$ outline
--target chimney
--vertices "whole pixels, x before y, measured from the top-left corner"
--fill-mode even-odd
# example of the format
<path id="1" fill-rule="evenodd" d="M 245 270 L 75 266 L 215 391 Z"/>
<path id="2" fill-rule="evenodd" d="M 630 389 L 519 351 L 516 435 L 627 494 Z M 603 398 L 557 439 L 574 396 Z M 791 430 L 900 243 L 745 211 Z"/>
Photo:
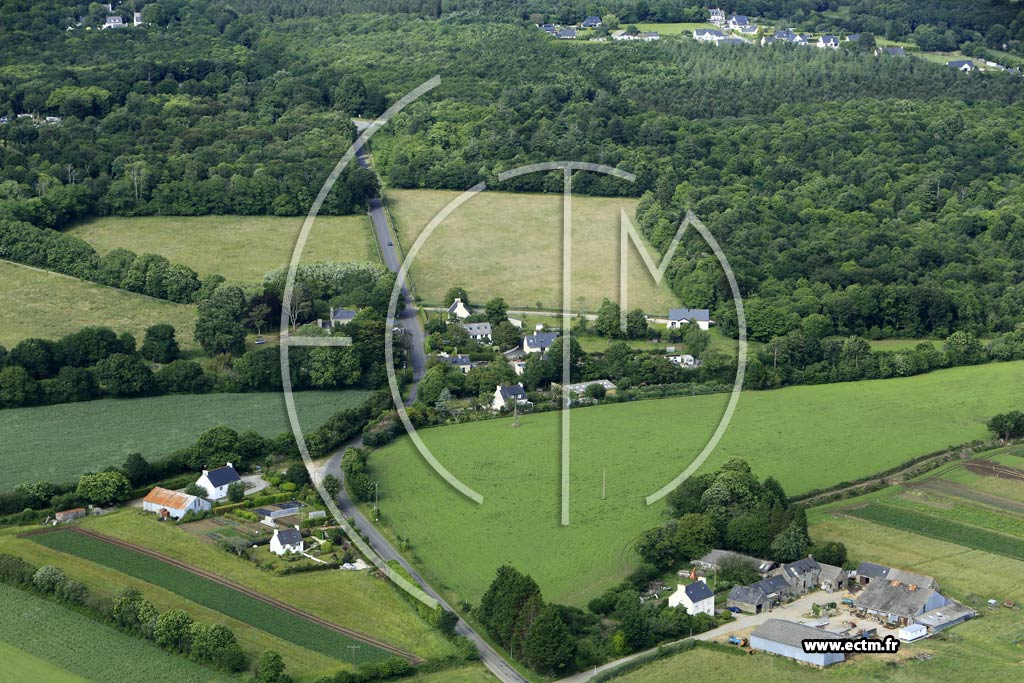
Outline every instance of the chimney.
<path id="1" fill-rule="evenodd" d="M 701 582 L 706 584 L 706 577 L 702 576 L 697 577 L 697 581 Z"/>
<path id="2" fill-rule="evenodd" d="M 536 324 L 535 329 L 536 332 L 540 332 L 543 331 L 544 325 L 542 324 Z"/>
<path id="3" fill-rule="evenodd" d="M 227 467 L 232 468 L 233 468 L 233 464 L 231 462 L 227 462 L 226 465 Z"/>
<path id="4" fill-rule="evenodd" d="M 202 476 L 206 477 L 209 473 L 207 469 L 203 469 L 202 472 Z"/>
<path id="5" fill-rule="evenodd" d="M 300 527 L 301 526 L 297 524 L 295 525 L 294 526 L 295 530 L 300 531 L 301 531 Z"/>

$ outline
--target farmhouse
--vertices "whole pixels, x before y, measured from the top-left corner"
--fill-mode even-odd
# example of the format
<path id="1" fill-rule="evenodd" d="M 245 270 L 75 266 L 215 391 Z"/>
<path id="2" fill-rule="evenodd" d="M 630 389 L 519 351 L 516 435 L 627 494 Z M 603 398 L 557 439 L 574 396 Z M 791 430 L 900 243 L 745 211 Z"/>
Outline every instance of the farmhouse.
<path id="1" fill-rule="evenodd" d="M 810 556 L 782 566 L 774 572 L 783 577 L 789 584 L 795 593 L 804 593 L 808 592 L 818 585 L 822 566 Z"/>
<path id="2" fill-rule="evenodd" d="M 525 336 L 523 339 L 522 348 L 525 353 L 546 353 L 558 336 L 558 333 L 552 332 L 535 332 L 534 334 Z"/>
<path id="3" fill-rule="evenodd" d="M 472 314 L 469 308 L 462 302 L 461 298 L 455 298 L 447 310 L 447 312 L 450 318 L 456 318 L 462 320 L 469 317 Z"/>
<path id="4" fill-rule="evenodd" d="M 549 33 L 550 35 L 554 35 L 558 29 L 555 25 L 548 23 L 540 25 L 540 29 L 545 32 Z"/>
<path id="5" fill-rule="evenodd" d="M 585 29 L 594 29 L 599 27 L 602 25 L 602 21 L 600 17 L 596 16 L 589 16 L 581 22 L 581 27 Z"/>
<path id="6" fill-rule="evenodd" d="M 727 550 L 714 549 L 691 563 L 696 567 L 710 571 L 717 571 L 720 567 L 721 561 L 734 558 L 747 562 L 759 574 L 764 578 L 774 569 L 778 566 L 777 562 L 769 560 L 763 560 L 744 555 Z"/>
<path id="7" fill-rule="evenodd" d="M 838 37 L 833 35 L 822 35 L 819 39 L 816 45 L 817 47 L 822 48 L 838 49 L 840 45 L 840 41 Z"/>
<path id="8" fill-rule="evenodd" d="M 281 530 L 275 530 L 274 534 L 270 542 L 270 551 L 275 554 L 282 556 L 288 553 L 302 553 L 304 550 L 304 543 L 298 525 L 293 528 Z"/>
<path id="9" fill-rule="evenodd" d="M 213 506 L 209 501 L 203 498 L 155 486 L 143 500 L 143 510 L 150 512 L 156 512 L 161 519 L 180 519 L 189 512 L 198 513 L 210 510 Z"/>
<path id="10" fill-rule="evenodd" d="M 559 39 L 577 39 L 577 32 L 575 28 L 568 27 L 560 29 L 555 35 Z"/>
<path id="11" fill-rule="evenodd" d="M 81 507 L 70 509 L 55 513 L 55 518 L 58 523 L 64 523 L 69 522 L 87 515 L 87 510 Z"/>
<path id="12" fill-rule="evenodd" d="M 728 595 L 727 606 L 737 608 L 747 612 L 760 613 L 766 608 L 770 608 L 786 599 L 796 596 L 793 588 L 783 575 L 775 574 L 748 586 L 734 586 Z"/>
<path id="13" fill-rule="evenodd" d="M 684 324 L 696 323 L 701 330 L 708 330 L 713 321 L 710 320 L 710 313 L 708 309 L 699 309 L 679 308 L 669 310 L 667 327 L 670 329 L 680 329 Z"/>
<path id="14" fill-rule="evenodd" d="M 970 72 L 975 70 L 976 68 L 972 60 L 954 60 L 946 63 L 946 66 L 965 72 Z"/>
<path id="15" fill-rule="evenodd" d="M 669 597 L 668 603 L 669 607 L 676 607 L 683 606 L 689 615 L 706 614 L 710 616 L 714 616 L 714 594 L 707 585 L 704 578 L 700 577 L 695 581 L 687 585 L 678 585 L 676 592 Z"/>
<path id="16" fill-rule="evenodd" d="M 218 500 L 227 497 L 227 489 L 230 484 L 242 480 L 231 463 L 229 462 L 223 467 L 212 470 L 203 470 L 201 476 L 195 483 L 200 487 L 206 489 L 209 498 L 213 500 Z"/>
<path id="17" fill-rule="evenodd" d="M 476 322 L 474 323 L 462 323 L 463 327 L 474 341 L 491 341 L 492 337 L 492 325 L 488 322 Z"/>
<path id="18" fill-rule="evenodd" d="M 854 607 L 863 614 L 873 616 L 886 623 L 904 625 L 911 623 L 918 617 L 927 612 L 946 606 L 951 601 L 938 593 L 938 584 L 933 578 L 894 568 L 888 568 L 885 578 L 876 578 L 855 598 Z"/>
<path id="19" fill-rule="evenodd" d="M 504 386 L 498 385 L 495 390 L 492 404 L 493 410 L 498 411 L 516 405 L 524 405 L 528 403 L 525 391 L 521 383 L 516 385 Z"/>
<path id="20" fill-rule="evenodd" d="M 798 661 L 820 667 L 825 667 L 845 661 L 845 655 L 841 653 L 804 653 L 802 642 L 807 639 L 817 639 L 840 640 L 840 636 L 833 633 L 795 622 L 779 619 L 769 619 L 751 633 L 749 644 L 752 649 L 779 655 Z"/>
<path id="21" fill-rule="evenodd" d="M 712 8 L 709 10 L 710 14 L 710 23 L 720 26 L 724 26 L 727 23 L 727 19 L 724 10 L 717 8 Z"/>
<path id="22" fill-rule="evenodd" d="M 716 29 L 698 29 L 694 31 L 694 39 L 703 42 L 716 42 L 725 38 L 724 32 Z"/>
<path id="23" fill-rule="evenodd" d="M 733 14 L 728 21 L 728 27 L 733 30 L 739 30 L 749 25 L 750 24 L 748 16 L 742 15 L 737 15 Z"/>

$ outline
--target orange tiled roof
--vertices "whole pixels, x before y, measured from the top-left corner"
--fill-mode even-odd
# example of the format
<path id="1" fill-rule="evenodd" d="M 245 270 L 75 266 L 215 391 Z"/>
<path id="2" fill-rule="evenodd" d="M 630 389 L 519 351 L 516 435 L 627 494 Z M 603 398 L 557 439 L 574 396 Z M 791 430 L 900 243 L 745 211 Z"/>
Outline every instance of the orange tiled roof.
<path id="1" fill-rule="evenodd" d="M 192 498 L 190 495 L 173 491 L 160 487 L 156 487 L 144 498 L 144 502 L 155 504 L 170 509 L 183 509 L 187 508 Z"/>

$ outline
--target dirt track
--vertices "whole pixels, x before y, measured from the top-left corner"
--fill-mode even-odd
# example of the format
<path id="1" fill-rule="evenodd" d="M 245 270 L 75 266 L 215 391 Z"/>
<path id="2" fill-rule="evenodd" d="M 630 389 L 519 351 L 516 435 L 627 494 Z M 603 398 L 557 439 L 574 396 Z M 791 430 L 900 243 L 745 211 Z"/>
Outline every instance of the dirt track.
<path id="1" fill-rule="evenodd" d="M 984 476 L 990 476 L 1008 480 L 1024 482 L 1024 470 L 1017 469 L 1000 463 L 988 460 L 972 460 L 964 463 L 964 467 L 972 473 Z"/>
<path id="2" fill-rule="evenodd" d="M 162 554 L 128 542 L 75 526 L 59 526 L 30 531 L 19 536 L 26 537 L 62 531 L 69 531 L 80 534 L 133 551 L 184 570 L 195 575 L 215 582 L 223 586 L 298 617 L 400 657 L 415 665 L 423 664 L 424 660 L 410 653 L 379 640 L 337 625 L 257 592 L 212 573 L 179 561 Z"/>

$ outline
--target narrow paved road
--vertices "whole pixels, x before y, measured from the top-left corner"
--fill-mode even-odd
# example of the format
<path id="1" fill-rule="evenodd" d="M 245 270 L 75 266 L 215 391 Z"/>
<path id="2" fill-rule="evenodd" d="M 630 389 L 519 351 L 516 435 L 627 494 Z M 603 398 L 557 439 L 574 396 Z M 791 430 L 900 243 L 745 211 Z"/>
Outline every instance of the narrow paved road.
<path id="1" fill-rule="evenodd" d="M 337 501 L 339 509 L 347 519 L 353 519 L 357 529 L 365 535 L 372 550 L 385 560 L 396 560 L 423 590 L 450 611 L 455 611 L 397 551 L 356 506 L 342 485 Z M 426 366 L 425 334 L 406 285 L 402 288 L 402 309 L 396 315 L 396 322 L 405 330 L 408 359 L 413 371 L 413 382 L 406 400 L 407 406 L 415 400 L 417 388 Z M 502 656 L 461 618 L 456 627 L 456 632 L 472 641 L 479 653 L 481 662 L 503 683 L 529 683 Z M 399 270 L 401 262 L 382 199 L 378 197 L 371 199 L 369 213 L 385 265 L 395 273 Z M 346 448 L 362 445 L 361 437 L 342 446 L 331 455 L 318 474 L 321 480 L 330 473 L 342 481 L 341 458 Z M 357 153 L 357 161 L 363 168 L 370 168 L 365 148 L 361 148 Z"/>

